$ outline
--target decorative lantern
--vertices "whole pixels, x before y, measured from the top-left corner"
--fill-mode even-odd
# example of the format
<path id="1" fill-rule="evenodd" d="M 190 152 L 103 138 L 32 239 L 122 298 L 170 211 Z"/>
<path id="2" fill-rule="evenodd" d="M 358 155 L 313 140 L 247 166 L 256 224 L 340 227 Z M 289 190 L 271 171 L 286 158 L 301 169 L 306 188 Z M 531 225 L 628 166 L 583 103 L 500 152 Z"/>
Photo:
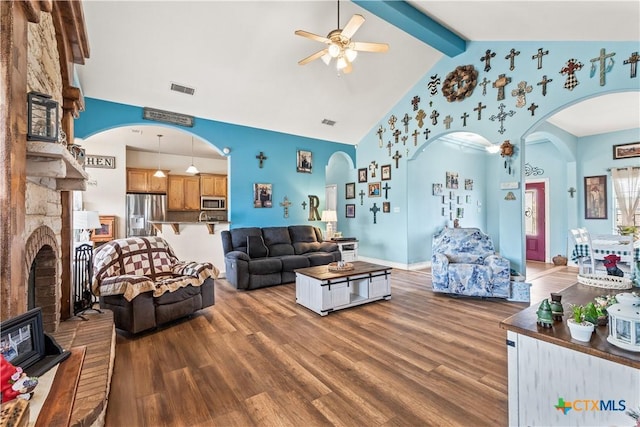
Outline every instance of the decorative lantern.
<path id="1" fill-rule="evenodd" d="M 28 121 L 27 140 L 54 142 L 58 142 L 58 103 L 48 95 L 35 92 L 28 92 Z"/>
<path id="2" fill-rule="evenodd" d="M 634 293 L 621 293 L 616 296 L 617 303 L 610 306 L 607 310 L 609 317 L 609 334 L 607 341 L 613 345 L 631 351 L 640 352 L 640 296 Z"/>

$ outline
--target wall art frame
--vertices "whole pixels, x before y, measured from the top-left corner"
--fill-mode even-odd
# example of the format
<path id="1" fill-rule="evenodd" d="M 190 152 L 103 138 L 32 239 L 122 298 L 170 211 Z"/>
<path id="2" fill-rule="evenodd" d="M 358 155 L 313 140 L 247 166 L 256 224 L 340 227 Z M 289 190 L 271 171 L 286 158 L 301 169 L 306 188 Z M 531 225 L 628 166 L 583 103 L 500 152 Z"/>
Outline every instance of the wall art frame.
<path id="1" fill-rule="evenodd" d="M 381 183 L 379 182 L 368 183 L 368 196 L 371 197 L 380 197 L 381 195 Z"/>
<path id="2" fill-rule="evenodd" d="M 585 219 L 607 219 L 607 175 L 601 175 L 597 176 L 584 176 Z"/>
<path id="3" fill-rule="evenodd" d="M 94 230 L 91 234 L 90 240 L 97 243 L 106 242 L 116 239 L 115 229 L 116 215 L 100 215 L 99 218 L 101 228 Z"/>
<path id="4" fill-rule="evenodd" d="M 348 199 L 355 199 L 356 197 L 356 186 L 355 182 L 351 182 L 353 183 L 346 183 L 345 186 L 345 198 Z"/>
<path id="5" fill-rule="evenodd" d="M 629 158 L 640 157 L 640 142 L 631 143 L 614 145 L 613 146 L 613 160 L 624 159 Z"/>
<path id="6" fill-rule="evenodd" d="M 446 188 L 451 189 L 458 189 L 458 173 L 456 172 L 446 172 Z"/>
<path id="7" fill-rule="evenodd" d="M 367 181 L 367 168 L 361 168 L 359 169 L 358 170 L 358 182 L 361 183 L 366 183 Z"/>
<path id="8" fill-rule="evenodd" d="M 389 165 L 382 165 L 381 168 L 381 180 L 385 181 L 387 180 L 391 180 L 391 164 L 387 164 Z"/>
<path id="9" fill-rule="evenodd" d="M 272 183 L 254 183 L 253 190 L 254 208 L 272 208 Z"/>
<path id="10" fill-rule="evenodd" d="M 464 184 L 465 182 L 465 190 L 471 191 L 472 189 L 473 191 L 473 179 L 465 179 Z"/>
<path id="11" fill-rule="evenodd" d="M 432 195 L 437 196 L 442 195 L 444 190 L 443 189 L 443 184 L 439 183 L 433 183 L 432 186 Z"/>
<path id="12" fill-rule="evenodd" d="M 297 150 L 296 163 L 296 171 L 300 173 L 312 173 L 312 163 L 313 161 L 312 156 L 312 152 L 307 150 Z"/>
<path id="13" fill-rule="evenodd" d="M 356 205 L 354 204 L 346 204 L 345 207 L 345 214 L 346 218 L 355 218 L 355 213 Z"/>
<path id="14" fill-rule="evenodd" d="M 383 207 L 382 212 L 385 213 L 390 213 L 390 202 L 386 201 L 388 202 L 383 202 Z"/>

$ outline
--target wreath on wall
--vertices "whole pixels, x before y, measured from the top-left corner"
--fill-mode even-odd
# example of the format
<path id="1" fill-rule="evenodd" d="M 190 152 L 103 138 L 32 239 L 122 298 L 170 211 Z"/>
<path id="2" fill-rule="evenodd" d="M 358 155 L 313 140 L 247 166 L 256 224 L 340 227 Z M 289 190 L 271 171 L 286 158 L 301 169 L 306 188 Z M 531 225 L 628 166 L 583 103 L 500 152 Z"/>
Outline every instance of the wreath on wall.
<path id="1" fill-rule="evenodd" d="M 442 93 L 448 102 L 459 101 L 471 96 L 472 93 L 477 84 L 478 71 L 474 67 L 473 65 L 465 65 L 463 66 L 459 66 L 453 71 L 449 73 L 443 82 L 442 89 Z"/>

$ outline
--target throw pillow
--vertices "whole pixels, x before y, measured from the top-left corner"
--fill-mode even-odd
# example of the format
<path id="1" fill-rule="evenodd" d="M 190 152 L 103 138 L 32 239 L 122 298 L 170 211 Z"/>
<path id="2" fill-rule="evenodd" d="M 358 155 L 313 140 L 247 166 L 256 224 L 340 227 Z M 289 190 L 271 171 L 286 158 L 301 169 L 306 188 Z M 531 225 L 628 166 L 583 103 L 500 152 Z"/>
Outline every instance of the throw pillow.
<path id="1" fill-rule="evenodd" d="M 262 258 L 268 256 L 268 249 L 265 244 L 262 236 L 247 236 L 247 254 L 251 258 Z"/>

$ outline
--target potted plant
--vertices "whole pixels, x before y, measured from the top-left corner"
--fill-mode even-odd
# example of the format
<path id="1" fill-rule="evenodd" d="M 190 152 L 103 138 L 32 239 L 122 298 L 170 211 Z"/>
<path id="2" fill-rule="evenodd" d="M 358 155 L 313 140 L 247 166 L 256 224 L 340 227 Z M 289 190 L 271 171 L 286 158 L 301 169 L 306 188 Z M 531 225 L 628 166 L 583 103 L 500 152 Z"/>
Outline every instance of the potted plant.
<path id="1" fill-rule="evenodd" d="M 585 313 L 585 306 L 581 305 L 572 305 L 571 307 L 573 316 L 566 321 L 572 338 L 578 341 L 586 342 L 590 341 L 591 335 L 595 328 L 594 324 L 584 319 Z"/>

